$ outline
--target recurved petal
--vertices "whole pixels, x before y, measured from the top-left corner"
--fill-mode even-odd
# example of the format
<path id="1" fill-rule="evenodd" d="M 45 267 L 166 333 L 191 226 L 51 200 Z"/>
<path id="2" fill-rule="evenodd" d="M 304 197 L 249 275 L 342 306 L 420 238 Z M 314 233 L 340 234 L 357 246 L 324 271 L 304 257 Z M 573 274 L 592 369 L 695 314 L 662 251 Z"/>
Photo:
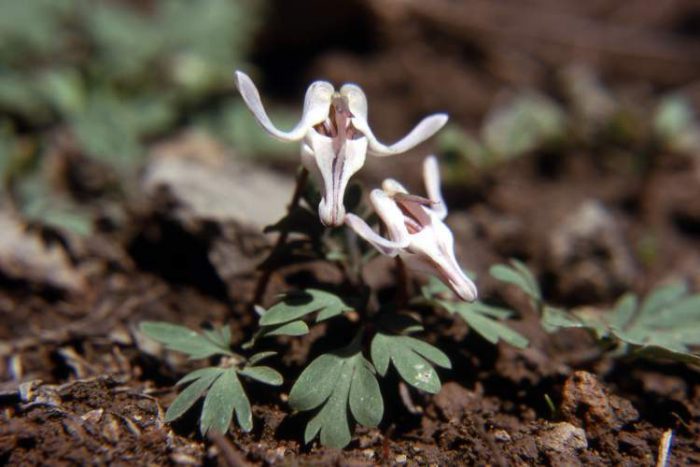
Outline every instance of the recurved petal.
<path id="1" fill-rule="evenodd" d="M 325 120 L 329 113 L 331 98 L 335 89 L 329 82 L 318 81 L 311 84 L 306 92 L 303 114 L 301 120 L 292 130 L 287 132 L 277 129 L 269 118 L 264 108 L 258 91 L 251 79 L 244 73 L 236 70 L 235 77 L 236 84 L 246 104 L 262 127 L 273 136 L 284 141 L 297 141 L 302 139 L 310 127 Z"/>
<path id="2" fill-rule="evenodd" d="M 354 214 L 350 213 L 345 215 L 345 224 L 348 226 L 362 238 L 372 245 L 382 254 L 388 256 L 396 256 L 400 250 L 400 247 L 397 243 L 380 236 L 363 220 Z"/>
<path id="3" fill-rule="evenodd" d="M 366 96 L 360 87 L 351 83 L 342 85 L 339 93 L 347 98 L 348 106 L 349 109 L 354 118 L 366 122 L 368 113 L 368 105 Z"/>
<path id="4" fill-rule="evenodd" d="M 469 302 L 475 301 L 479 295 L 475 284 L 463 271 L 453 256 L 448 258 L 444 258 L 444 262 L 437 264 L 440 274 L 450 287 L 460 299 Z"/>
<path id="5" fill-rule="evenodd" d="M 377 156 L 386 156 L 398 154 L 405 152 L 426 140 L 432 136 L 444 126 L 448 119 L 447 114 L 434 114 L 424 119 L 407 135 L 402 139 L 391 145 L 385 145 L 379 142 L 369 127 L 366 118 L 353 118 L 353 124 L 357 130 L 364 134 L 367 138 L 369 143 L 368 149 L 370 154 Z"/>
<path id="6" fill-rule="evenodd" d="M 432 226 L 435 244 L 435 246 L 428 249 L 430 259 L 437 271 L 445 282 L 457 295 L 461 299 L 468 302 L 473 302 L 477 297 L 476 285 L 472 281 L 464 272 L 459 264 L 455 255 L 454 242 L 454 237 L 450 228 L 441 221 L 435 220 Z"/>
<path id="7" fill-rule="evenodd" d="M 441 221 L 447 216 L 447 208 L 441 193 L 441 185 L 439 167 L 436 157 L 431 155 L 425 159 L 423 166 L 423 173 L 426 190 L 429 199 L 434 203 L 431 208 Z"/>
<path id="8" fill-rule="evenodd" d="M 397 193 L 409 194 L 407 190 L 401 183 L 396 180 L 392 178 L 387 178 L 382 183 L 382 190 L 389 195 L 392 196 Z"/>
<path id="9" fill-rule="evenodd" d="M 394 200 L 382 190 L 378 189 L 374 189 L 370 194 L 370 200 L 376 212 L 386 227 L 390 239 L 400 248 L 407 248 L 410 242 L 410 236 L 405 223 L 404 215 Z"/>

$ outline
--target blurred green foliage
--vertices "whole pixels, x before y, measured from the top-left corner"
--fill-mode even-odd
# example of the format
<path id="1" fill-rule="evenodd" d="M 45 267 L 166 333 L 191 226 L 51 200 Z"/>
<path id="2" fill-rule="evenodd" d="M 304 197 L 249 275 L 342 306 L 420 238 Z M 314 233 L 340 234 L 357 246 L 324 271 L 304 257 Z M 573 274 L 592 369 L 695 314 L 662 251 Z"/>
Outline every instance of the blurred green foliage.
<path id="1" fill-rule="evenodd" d="M 244 63 L 259 12 L 251 3 L 226 0 L 157 0 L 139 3 L 139 9 L 114 1 L 64 0 L 0 0 L 0 153 L 0 176 L 3 182 L 44 175 L 43 153 L 53 145 L 56 129 L 67 129 L 81 157 L 90 157 L 122 176 L 131 175 L 144 159 L 146 142 L 182 125 L 205 121 L 216 131 L 228 135 L 243 119 L 230 120 L 232 100 L 224 107 L 211 105 L 220 97 L 235 94 L 231 73 Z M 51 184 L 45 179 L 43 189 L 16 189 L 17 183 L 9 183 L 14 199 L 23 214 L 41 217 L 40 210 L 29 207 L 40 205 L 39 197 L 53 197 Z M 256 133 L 237 131 L 242 145 L 252 147 L 249 136 Z M 16 147 L 28 144 L 36 150 L 18 156 Z M 12 163 L 18 157 L 24 160 L 20 164 Z M 66 218 L 66 228 L 74 225 Z M 41 179 L 32 184 L 42 185 Z"/>
<path id="2" fill-rule="evenodd" d="M 562 72 L 559 89 L 560 99 L 556 100 L 531 90 L 524 90 L 514 93 L 507 99 L 499 100 L 488 113 L 477 133 L 473 134 L 454 124 L 447 127 L 437 138 L 450 169 L 446 171 L 454 183 L 472 182 L 482 174 L 504 163 L 530 154 L 547 152 L 563 156 L 573 148 L 591 151 L 602 162 L 608 155 L 624 153 L 630 161 L 621 170 L 646 170 L 653 166 L 649 160 L 669 152 L 693 157 L 700 152 L 700 126 L 689 100 L 678 94 L 658 96 L 648 93 L 639 96 L 609 89 L 599 79 L 591 69 L 573 65 Z"/>

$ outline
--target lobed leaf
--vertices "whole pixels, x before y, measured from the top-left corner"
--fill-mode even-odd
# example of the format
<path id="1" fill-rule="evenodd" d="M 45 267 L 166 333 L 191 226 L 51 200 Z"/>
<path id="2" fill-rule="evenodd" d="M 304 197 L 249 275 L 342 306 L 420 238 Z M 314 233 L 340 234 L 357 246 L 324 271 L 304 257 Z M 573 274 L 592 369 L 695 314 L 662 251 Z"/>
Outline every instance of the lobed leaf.
<path id="1" fill-rule="evenodd" d="M 284 324 L 268 326 L 263 328 L 259 337 L 276 336 L 299 336 L 307 334 L 309 331 L 308 325 L 303 321 L 292 321 Z"/>
<path id="2" fill-rule="evenodd" d="M 479 301 L 470 303 L 440 300 L 436 302 L 451 313 L 456 313 L 469 324 L 469 326 L 483 337 L 490 342 L 496 344 L 500 339 L 516 347 L 521 348 L 526 347 L 528 343 L 527 339 L 504 324 L 498 321 L 512 315 L 511 311 L 506 309 L 485 304 Z"/>
<path id="3" fill-rule="evenodd" d="M 273 351 L 265 351 L 254 354 L 250 357 L 247 362 L 251 366 L 256 364 L 263 360 L 271 357 L 277 354 L 277 352 Z"/>
<path id="4" fill-rule="evenodd" d="M 253 426 L 252 417 L 252 411 L 250 403 L 246 394 L 237 376 L 234 374 L 231 382 L 233 390 L 232 394 L 233 398 L 233 404 L 238 424 L 244 432 L 248 432 L 252 430 Z"/>
<path id="5" fill-rule="evenodd" d="M 559 311 L 556 315 L 545 308 L 544 323 L 552 328 L 583 327 L 593 330 L 599 339 L 608 338 L 618 342 L 618 347 L 635 356 L 670 359 L 693 364 L 700 364 L 700 355 L 692 351 L 700 345 L 700 294 L 690 295 L 685 284 L 676 283 L 657 287 L 640 304 L 636 296 L 628 293 L 620 298 L 613 309 L 607 314 L 588 314 L 576 311 L 570 312 Z"/>
<path id="6" fill-rule="evenodd" d="M 400 336 L 385 334 L 380 332 L 375 335 L 372 341 L 370 350 L 372 360 L 378 373 L 383 376 L 387 373 L 390 361 L 394 365 L 402 379 L 407 383 L 421 390 L 431 393 L 438 393 L 441 387 L 440 380 L 432 364 L 451 369 L 451 363 L 446 355 L 438 349 L 424 342 L 409 336 Z"/>
<path id="7" fill-rule="evenodd" d="M 337 355 L 333 354 L 323 354 L 308 365 L 298 378 L 291 390 L 289 396 L 289 403 L 292 408 L 299 411 L 311 410 L 318 407 L 326 401 L 331 394 L 335 386 L 336 381 L 342 368 L 343 359 Z"/>
<path id="8" fill-rule="evenodd" d="M 171 422 L 180 417 L 192 407 L 196 401 L 202 397 L 209 388 L 226 370 L 215 368 L 210 368 L 211 372 L 201 373 L 200 377 L 182 391 L 169 407 L 165 415 L 165 422 Z"/>
<path id="9" fill-rule="evenodd" d="M 511 265 L 495 265 L 490 268 L 489 273 L 495 278 L 499 280 L 516 286 L 537 302 L 541 302 L 542 298 L 540 289 L 536 279 L 529 269 L 521 262 L 515 259 L 510 259 Z"/>
<path id="10" fill-rule="evenodd" d="M 164 322 L 159 322 L 147 321 L 141 323 L 139 328 L 142 333 L 154 340 L 166 346 L 166 348 L 188 354 L 190 358 L 197 359 L 206 358 L 215 355 L 231 355 L 230 349 L 226 346 L 220 345 L 203 335 L 186 327 Z"/>
<path id="11" fill-rule="evenodd" d="M 669 285 L 656 287 L 644 300 L 641 307 L 638 312 L 636 319 L 641 321 L 654 320 L 663 309 L 677 301 L 682 297 L 687 294 L 687 286 L 683 283 L 674 283 Z"/>
<path id="12" fill-rule="evenodd" d="M 352 413 L 356 421 L 362 425 L 370 427 L 376 426 L 380 423 L 384 409 L 383 400 L 378 382 L 376 378 L 374 369 L 369 362 L 360 355 L 358 355 L 354 366 L 355 370 L 350 389 L 349 398 L 349 405 Z"/>
<path id="13" fill-rule="evenodd" d="M 384 409 L 383 401 L 374 368 L 362 355 L 357 340 L 342 352 L 321 355 L 304 370 L 291 390 L 289 400 L 291 406 L 297 410 L 309 410 L 321 407 L 309 421 L 305 430 L 305 442 L 308 443 L 318 435 L 323 446 L 342 448 L 351 441 L 350 421 L 348 415 L 348 408 L 357 422 L 366 426 L 377 426 L 381 420 Z"/>
<path id="14" fill-rule="evenodd" d="M 299 319 L 311 313 L 319 312 L 316 321 L 319 322 L 341 314 L 352 309 L 339 297 L 328 292 L 314 289 L 308 289 L 292 294 L 288 294 L 278 303 L 272 306 L 260 319 L 260 325 L 267 326 L 285 323 Z"/>
<path id="15" fill-rule="evenodd" d="M 208 367 L 195 370 L 189 373 L 179 380 L 175 385 L 178 386 L 191 382 L 198 379 L 207 377 L 213 374 L 219 375 L 223 369 L 216 367 Z"/>
<path id="16" fill-rule="evenodd" d="M 231 344 L 231 332 L 229 326 L 223 326 L 212 329 L 206 329 L 202 331 L 205 337 L 217 345 L 223 348 L 229 348 Z"/>
<path id="17" fill-rule="evenodd" d="M 265 366 L 250 366 L 238 371 L 239 374 L 243 375 L 269 385 L 278 386 L 283 383 L 283 378 L 281 374 L 272 368 Z"/>
<path id="18" fill-rule="evenodd" d="M 223 434 L 227 432 L 232 419 L 234 408 L 234 401 L 235 393 L 238 389 L 235 385 L 237 378 L 234 370 L 229 369 L 222 371 L 221 375 L 211 386 L 205 397 L 200 419 L 200 431 L 204 437 L 211 431 Z"/>
<path id="19" fill-rule="evenodd" d="M 337 379 L 330 396 L 320 411 L 309 421 L 305 430 L 305 442 L 308 443 L 319 434 L 321 443 L 325 446 L 337 448 L 344 448 L 351 440 L 351 435 L 347 411 L 348 399 L 350 389 L 352 381 L 352 368 L 343 362 L 340 367 Z"/>
<path id="20" fill-rule="evenodd" d="M 458 313 L 472 328 L 488 341 L 495 344 L 502 340 L 518 348 L 525 348 L 528 344 L 528 339 L 501 323 L 479 313 L 473 313 L 463 310 Z"/>

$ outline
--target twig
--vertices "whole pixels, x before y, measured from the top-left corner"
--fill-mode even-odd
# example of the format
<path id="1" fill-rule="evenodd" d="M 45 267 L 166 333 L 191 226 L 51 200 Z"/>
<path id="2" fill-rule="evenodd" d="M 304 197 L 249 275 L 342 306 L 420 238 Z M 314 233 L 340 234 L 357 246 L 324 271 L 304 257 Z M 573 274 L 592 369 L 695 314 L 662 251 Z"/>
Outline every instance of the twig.
<path id="1" fill-rule="evenodd" d="M 416 415 L 423 413 L 422 408 L 415 405 L 410 394 L 410 392 L 406 384 L 400 380 L 398 388 L 400 397 L 402 402 L 406 408 L 411 414 Z"/>
<path id="2" fill-rule="evenodd" d="M 666 467 L 668 464 L 670 456 L 670 451 L 672 446 L 673 434 L 673 430 L 669 429 L 663 433 L 659 443 L 659 450 L 657 458 L 656 467 Z"/>
<path id="3" fill-rule="evenodd" d="M 297 177 L 295 190 L 287 210 L 287 214 L 291 213 L 293 209 L 297 207 L 300 201 L 308 176 L 308 171 L 302 167 Z M 262 273 L 256 285 L 252 306 L 260 304 L 264 296 L 273 271 L 271 268 L 266 268 Z M 280 233 L 275 244 L 270 252 L 267 259 L 271 258 L 278 253 L 281 248 L 286 242 L 290 232 L 284 228 Z"/>
<path id="4" fill-rule="evenodd" d="M 226 466 L 231 467 L 247 467 L 250 465 L 228 440 L 224 435 L 216 432 L 209 434 L 209 438 L 216 446 L 218 448 Z"/>

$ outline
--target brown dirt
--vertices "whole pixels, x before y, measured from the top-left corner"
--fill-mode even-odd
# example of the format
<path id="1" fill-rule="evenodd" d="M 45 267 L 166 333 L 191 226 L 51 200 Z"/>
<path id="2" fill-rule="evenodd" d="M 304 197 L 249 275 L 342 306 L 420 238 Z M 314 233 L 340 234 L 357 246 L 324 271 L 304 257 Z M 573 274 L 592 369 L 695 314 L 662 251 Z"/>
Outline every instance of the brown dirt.
<path id="1" fill-rule="evenodd" d="M 417 413 L 411 413 L 400 401 L 395 378 L 385 384 L 387 411 L 379 429 L 358 429 L 350 448 L 339 452 L 300 442 L 304 415 L 290 415 L 282 398 L 304 360 L 326 345 L 317 329 L 304 339 L 287 339 L 276 344 L 283 356 L 275 363 L 288 379 L 281 394 L 260 386 L 250 387 L 257 428 L 248 435 L 234 429 L 228 439 L 237 459 L 255 464 L 294 463 L 361 465 L 414 463 L 424 465 L 490 464 L 654 465 L 663 431 L 674 430 L 672 465 L 700 464 L 700 374 L 680 365 L 617 361 L 600 355 L 586 333 L 570 331 L 551 336 L 540 329 L 537 318 L 520 295 L 512 289 L 496 289 L 483 273 L 483 295 L 498 297 L 524 314 L 511 324 L 531 339 L 531 347 L 522 351 L 503 345 L 494 347 L 469 332 L 465 325 L 441 314 L 426 316 L 427 339 L 448 351 L 455 370 L 442 372 L 444 390 L 434 398 L 411 392 Z M 93 463 L 100 465 L 223 463 L 222 446 L 198 438 L 195 415 L 172 426 L 162 424 L 162 409 L 176 396 L 171 384 L 193 365 L 175 354 L 150 356 L 148 346 L 138 341 L 133 329 L 143 319 L 161 319 L 194 327 L 203 322 L 224 322 L 230 315 L 234 338 L 241 343 L 255 324 L 244 303 L 252 292 L 251 278 L 240 278 L 223 289 L 206 287 L 193 270 L 174 281 L 164 279 L 152 254 L 146 263 L 142 249 L 132 246 L 120 261 L 89 276 L 90 288 L 86 294 L 64 295 L 6 278 L 0 292 L 2 364 L 0 459 L 10 465 Z M 634 259 L 631 282 L 640 290 L 668 275 L 683 274 L 684 264 L 698 252 L 690 247 L 699 240 L 672 222 L 676 211 L 684 208 L 669 191 L 686 177 L 686 170 L 660 169 L 650 189 L 664 191 L 653 199 L 653 221 L 642 221 L 640 213 L 623 211 L 625 200 L 638 195 L 636 184 L 622 185 L 604 174 L 590 184 L 592 168 L 562 169 L 558 179 L 548 181 L 537 174 L 537 158 L 529 158 L 493 174 L 484 201 L 468 201 L 458 190 L 449 192 L 449 201 L 456 211 L 452 219 L 459 238 L 472 239 L 461 244 L 467 263 L 482 273 L 495 259 L 517 253 L 540 273 L 550 297 L 567 305 L 610 302 L 618 291 L 601 288 L 585 274 L 575 279 L 589 293 L 587 301 L 557 288 L 569 271 L 552 269 L 547 247 L 553 227 L 562 221 L 561 213 L 594 196 L 608 209 L 618 209 L 626 255 L 636 231 L 650 228 L 664 230 L 658 256 L 663 266 L 642 267 Z M 288 282 L 311 281 L 324 270 L 313 265 L 287 272 Z M 86 251 L 77 263 L 98 261 L 99 251 Z M 553 399 L 557 411 L 551 413 L 544 396 Z M 186 237 L 178 237 L 179 248 L 188 248 Z M 278 274 L 274 288 L 285 287 Z M 498 227 L 506 219 L 516 227 Z M 172 238 L 162 238 L 162 244 L 171 247 Z M 145 263 L 151 273 L 140 270 Z"/>
<path id="2" fill-rule="evenodd" d="M 528 350 L 489 344 L 443 313 L 426 315 L 426 339 L 449 353 L 454 370 L 440 372 L 444 389 L 433 398 L 411 391 L 413 412 L 399 398 L 398 380 L 391 376 L 383 385 L 387 408 L 378 429 L 357 428 L 351 445 L 343 451 L 302 444 L 305 415 L 291 415 L 284 399 L 305 361 L 329 345 L 319 325 L 305 338 L 280 340 L 273 345 L 281 354 L 272 364 L 284 374 L 286 383 L 279 393 L 260 385 L 249 385 L 256 428 L 247 435 L 233 428 L 224 440 L 203 440 L 196 431 L 196 412 L 172 425 L 163 424 L 163 411 L 177 395 L 172 384 L 194 366 L 181 356 L 159 351 L 140 339 L 134 329 L 142 320 L 162 320 L 194 327 L 205 322 L 230 323 L 235 342 L 244 342 L 254 329 L 255 317 L 246 307 L 254 286 L 254 276 L 221 277 L 207 255 L 214 248 L 235 247 L 220 228 L 185 229 L 159 204 L 137 209 L 125 232 L 105 232 L 79 248 L 69 242 L 71 263 L 85 272 L 87 284 L 80 293 L 68 293 L 19 277 L 0 276 L 0 464 L 11 465 L 554 465 L 656 465 L 662 434 L 673 429 L 670 465 L 700 465 L 700 372 L 682 365 L 620 360 L 601 354 L 588 334 L 578 330 L 546 335 L 524 297 L 512 288 L 497 288 L 486 272 L 489 266 L 515 255 L 536 271 L 548 299 L 563 306 L 609 306 L 624 289 L 643 293 L 667 278 L 686 278 L 694 290 L 700 290 L 699 160 L 663 153 L 647 173 L 630 170 L 632 156 L 623 152 L 602 157 L 593 150 L 566 150 L 564 154 L 533 154 L 479 176 L 476 181 L 445 187 L 450 217 L 465 265 L 478 273 L 481 294 L 520 311 L 512 326 L 532 341 Z M 538 30 L 535 14 L 506 2 L 462 1 L 477 22 L 459 26 L 449 20 L 469 16 L 450 13 L 459 2 L 441 1 L 434 11 L 380 8 L 385 2 L 367 1 L 339 11 L 334 45 L 343 49 L 343 20 L 362 25 L 352 31 L 367 39 L 349 53 L 324 48 L 298 65 L 299 80 L 317 72 L 337 81 L 359 81 L 368 91 L 381 135 L 399 135 L 427 110 L 446 109 L 463 125 L 474 124 L 504 85 L 547 87 L 554 68 L 586 38 L 561 41 L 561 29 Z M 641 54 L 649 66 L 634 71 L 660 86 L 678 85 L 700 76 L 697 65 L 678 60 L 677 49 L 698 45 L 691 35 L 660 49 L 648 46 L 664 30 L 672 29 L 692 7 L 692 2 L 679 2 L 655 23 L 631 6 L 627 10 L 584 7 L 582 2 L 542 2 L 568 22 L 581 15 L 614 37 L 599 37 L 594 53 L 611 76 L 629 79 Z M 304 35 L 289 25 L 282 1 L 260 38 L 257 59 L 282 97 L 288 93 L 269 64 L 291 51 L 292 60 L 309 44 L 292 41 Z M 275 273 L 268 295 L 288 287 L 336 280 L 323 265 L 311 263 Z M 574 253 L 557 247 L 580 215 L 591 212 L 599 216 L 601 229 L 575 241 Z M 641 34 L 640 49 L 621 58 L 604 45 L 630 28 Z M 418 188 L 417 158 L 409 156 L 393 175 Z M 488 27 L 490 17 L 519 18 L 524 14 L 530 21 L 518 31 Z M 373 184 L 396 165 L 374 162 L 362 176 Z M 507 52 L 534 29 L 542 33 L 526 44 L 535 59 Z M 391 282 L 386 263 L 367 274 L 379 285 Z M 600 18 L 606 15 L 627 21 L 620 29 L 608 29 Z M 329 331 L 342 340 L 348 330 L 330 323 Z M 327 13 L 329 1 L 309 3 Z M 644 245 L 652 237 L 652 253 Z"/>

